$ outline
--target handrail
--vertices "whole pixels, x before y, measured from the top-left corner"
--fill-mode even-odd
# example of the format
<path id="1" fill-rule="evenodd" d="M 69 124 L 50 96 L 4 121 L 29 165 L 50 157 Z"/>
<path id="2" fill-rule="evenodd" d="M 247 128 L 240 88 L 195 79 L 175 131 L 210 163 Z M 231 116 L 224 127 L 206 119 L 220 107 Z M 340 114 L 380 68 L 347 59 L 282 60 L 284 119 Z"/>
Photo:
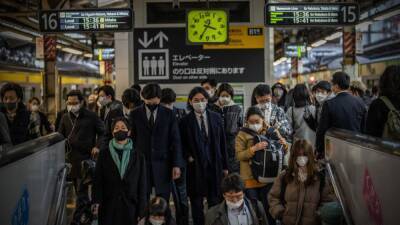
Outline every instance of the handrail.
<path id="1" fill-rule="evenodd" d="M 2 148 L 0 152 L 0 167 L 7 165 L 34 153 L 42 150 L 46 147 L 50 146 L 59 142 L 63 140 L 65 138 L 59 133 L 53 133 L 46 136 L 41 137 L 22 143 L 18 145 Z"/>
<path id="2" fill-rule="evenodd" d="M 71 166 L 67 164 L 59 171 L 58 175 L 57 184 L 61 184 L 60 185 L 56 185 L 56 190 L 55 192 L 56 198 L 52 198 L 56 200 L 55 207 L 51 207 L 52 211 L 54 208 L 55 214 L 55 218 L 54 220 L 51 214 L 50 215 L 47 224 L 50 225 L 59 225 L 60 220 L 61 222 L 62 215 L 64 212 L 63 201 L 64 203 L 63 198 L 65 187 L 66 178 Z"/>

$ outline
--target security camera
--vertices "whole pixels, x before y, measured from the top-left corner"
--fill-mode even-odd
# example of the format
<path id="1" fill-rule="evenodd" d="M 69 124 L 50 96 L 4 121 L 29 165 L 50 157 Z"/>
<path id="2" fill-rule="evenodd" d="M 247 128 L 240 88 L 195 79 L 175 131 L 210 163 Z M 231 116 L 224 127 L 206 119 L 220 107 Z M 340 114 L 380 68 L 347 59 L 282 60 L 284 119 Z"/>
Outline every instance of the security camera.
<path id="1" fill-rule="evenodd" d="M 173 0 L 172 3 L 173 8 L 179 8 L 180 7 L 180 3 L 179 0 Z"/>

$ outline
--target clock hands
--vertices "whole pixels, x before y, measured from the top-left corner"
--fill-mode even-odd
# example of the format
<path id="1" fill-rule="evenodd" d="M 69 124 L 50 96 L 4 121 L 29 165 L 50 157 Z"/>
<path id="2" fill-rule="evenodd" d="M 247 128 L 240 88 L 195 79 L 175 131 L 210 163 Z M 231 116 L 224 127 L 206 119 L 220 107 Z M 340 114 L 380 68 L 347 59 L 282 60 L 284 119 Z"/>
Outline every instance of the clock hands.
<path id="1" fill-rule="evenodd" d="M 208 29 L 216 30 L 216 28 L 211 26 L 210 25 L 211 21 L 209 19 L 208 21 L 207 19 L 206 24 L 204 24 L 204 26 L 205 28 L 200 36 L 200 39 L 204 38 L 203 37 L 203 36 L 207 30 Z"/>

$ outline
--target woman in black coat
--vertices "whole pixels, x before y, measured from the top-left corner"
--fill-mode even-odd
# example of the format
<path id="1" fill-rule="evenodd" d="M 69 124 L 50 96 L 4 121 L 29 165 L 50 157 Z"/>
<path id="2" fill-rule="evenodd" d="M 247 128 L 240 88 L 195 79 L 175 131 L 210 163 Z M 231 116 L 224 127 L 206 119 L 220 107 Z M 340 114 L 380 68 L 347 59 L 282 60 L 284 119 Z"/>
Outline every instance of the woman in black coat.
<path id="1" fill-rule="evenodd" d="M 98 215 L 98 221 L 100 225 L 136 225 L 141 217 L 143 217 L 145 208 L 147 204 L 146 173 L 146 169 L 144 156 L 134 149 L 132 141 L 129 137 L 130 133 L 129 122 L 124 118 L 116 118 L 111 126 L 113 138 L 105 148 L 101 150 L 96 167 L 94 187 L 94 196 L 93 200 L 94 204 L 92 210 L 94 215 Z"/>

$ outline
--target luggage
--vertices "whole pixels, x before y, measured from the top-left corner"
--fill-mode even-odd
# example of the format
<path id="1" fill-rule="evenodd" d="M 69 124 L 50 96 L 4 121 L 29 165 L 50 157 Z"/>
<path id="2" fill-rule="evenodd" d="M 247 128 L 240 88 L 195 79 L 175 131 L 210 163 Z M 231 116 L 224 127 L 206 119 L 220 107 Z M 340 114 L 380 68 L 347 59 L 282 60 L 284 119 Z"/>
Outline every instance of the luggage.
<path id="1" fill-rule="evenodd" d="M 396 140 L 400 140 L 400 111 L 396 109 L 389 99 L 387 97 L 383 96 L 379 98 L 385 103 L 385 104 L 388 108 L 389 109 L 388 118 L 385 124 L 384 129 L 383 136 L 381 137 Z"/>

